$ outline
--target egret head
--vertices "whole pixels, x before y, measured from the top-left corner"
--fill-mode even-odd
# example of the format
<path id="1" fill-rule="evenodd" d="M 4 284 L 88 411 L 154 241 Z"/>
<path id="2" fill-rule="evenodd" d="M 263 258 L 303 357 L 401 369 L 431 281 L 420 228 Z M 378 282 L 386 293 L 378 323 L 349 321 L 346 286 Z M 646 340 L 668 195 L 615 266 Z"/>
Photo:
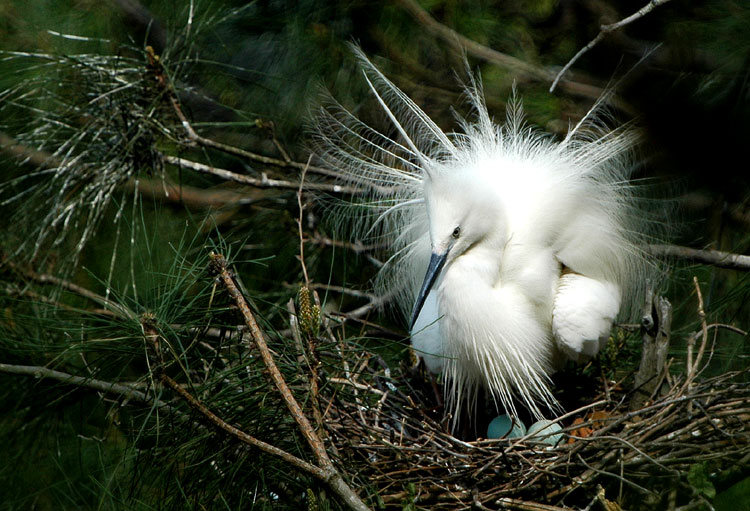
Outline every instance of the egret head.
<path id="1" fill-rule="evenodd" d="M 424 195 L 428 218 L 431 243 L 431 257 L 426 274 L 411 316 L 412 328 L 430 291 L 446 266 L 450 267 L 453 262 L 468 252 L 479 247 L 496 247 L 498 259 L 505 241 L 506 233 L 502 203 L 492 187 L 487 185 L 488 173 L 468 167 L 465 171 L 457 172 L 453 169 L 440 169 L 427 173 L 424 182 Z"/>

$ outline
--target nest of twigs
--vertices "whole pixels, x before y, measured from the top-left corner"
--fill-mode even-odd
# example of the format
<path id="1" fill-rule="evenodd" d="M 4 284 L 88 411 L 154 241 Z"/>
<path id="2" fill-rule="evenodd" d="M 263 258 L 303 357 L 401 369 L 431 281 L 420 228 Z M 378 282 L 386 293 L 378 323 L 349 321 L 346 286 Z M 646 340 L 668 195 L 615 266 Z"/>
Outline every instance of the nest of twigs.
<path id="1" fill-rule="evenodd" d="M 396 378 L 378 357 L 359 353 L 346 375 L 329 379 L 329 391 L 321 394 L 321 405 L 326 409 L 328 437 L 335 447 L 341 463 L 356 482 L 369 487 L 387 509 L 505 509 L 544 510 L 596 508 L 598 499 L 605 510 L 698 508 L 712 498 L 715 486 L 737 479 L 750 457 L 750 390 L 746 371 L 729 373 L 709 379 L 698 380 L 699 371 L 689 371 L 683 378 L 667 377 L 650 398 L 633 407 L 633 385 L 609 388 L 585 406 L 559 417 L 565 438 L 556 446 L 545 446 L 531 439 L 462 441 L 451 434 L 446 420 L 440 422 L 418 392 L 402 392 L 408 374 Z M 699 367 L 697 358 L 688 367 Z"/>

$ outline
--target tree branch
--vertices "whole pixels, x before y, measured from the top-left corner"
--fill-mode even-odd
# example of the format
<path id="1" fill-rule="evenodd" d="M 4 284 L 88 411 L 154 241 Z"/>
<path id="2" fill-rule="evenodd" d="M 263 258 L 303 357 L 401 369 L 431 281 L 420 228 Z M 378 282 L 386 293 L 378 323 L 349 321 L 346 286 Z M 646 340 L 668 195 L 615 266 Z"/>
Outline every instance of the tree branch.
<path id="1" fill-rule="evenodd" d="M 168 403 L 152 397 L 145 393 L 126 385 L 85 377 L 76 376 L 71 374 L 43 367 L 6 364 L 0 362 L 0 372 L 34 377 L 51 379 L 64 383 L 94 390 L 100 392 L 120 395 L 127 400 L 148 404 L 153 404 L 160 408 L 164 408 L 171 412 L 175 411 Z M 321 480 L 326 482 L 327 473 L 321 469 L 274 446 L 255 438 L 223 421 L 173 380 L 164 374 L 160 377 L 166 384 L 192 407 L 205 416 L 211 423 L 230 434 L 244 443 L 280 458 L 298 468 Z"/>
<path id="2" fill-rule="evenodd" d="M 650 0 L 649 3 L 640 9 L 635 13 L 615 23 L 602 25 L 600 27 L 600 31 L 597 36 L 575 54 L 559 72 L 550 86 L 549 92 L 553 92 L 556 87 L 564 75 L 573 65 L 578 60 L 587 52 L 597 45 L 607 34 L 616 30 L 641 18 L 658 6 L 666 3 L 671 0 Z"/>
<path id="3" fill-rule="evenodd" d="M 11 374 L 30 376 L 37 378 L 44 378 L 56 380 L 60 382 L 94 390 L 99 392 L 119 394 L 128 400 L 135 401 L 147 404 L 154 404 L 158 407 L 171 409 L 169 404 L 153 397 L 130 386 L 87 377 L 83 377 L 39 366 L 31 366 L 0 363 L 0 372 Z"/>
<path id="4" fill-rule="evenodd" d="M 147 197 L 152 197 L 158 199 L 164 199 L 170 202 L 177 203 L 193 208 L 217 208 L 229 206 L 247 205 L 264 198 L 263 192 L 254 190 L 204 189 L 183 184 L 166 181 L 162 179 L 140 179 L 128 181 L 127 186 L 132 188 L 137 185 L 139 193 Z"/>
<path id="5" fill-rule="evenodd" d="M 236 173 L 225 169 L 211 166 L 177 157 L 166 155 L 162 155 L 163 162 L 198 172 L 213 175 L 224 179 L 259 188 L 275 188 L 295 190 L 299 190 L 301 183 L 289 181 L 269 179 L 264 172 L 260 179 L 245 175 Z M 305 185 L 305 189 L 324 191 L 332 193 L 337 193 L 360 194 L 363 190 L 347 186 L 326 184 L 324 183 L 309 183 Z"/>
<path id="6" fill-rule="evenodd" d="M 647 249 L 652 255 L 660 257 L 675 257 L 675 258 L 692 260 L 699 263 L 713 265 L 722 268 L 738 270 L 750 270 L 750 256 L 737 254 L 715 250 L 703 250 L 674 245 L 650 245 Z"/>
<path id="7" fill-rule="evenodd" d="M 212 424 L 236 438 L 242 442 L 270 454 L 278 457 L 289 463 L 299 469 L 325 482 L 328 474 L 324 470 L 305 461 L 277 447 L 262 441 L 227 423 L 208 409 L 205 405 L 198 400 L 167 375 L 162 373 L 161 380 L 182 398 L 193 408 L 206 417 Z"/>
<path id="8" fill-rule="evenodd" d="M 323 443 L 318 436 L 288 387 L 274 360 L 263 335 L 245 299 L 235 283 L 233 277 L 228 270 L 226 261 L 222 255 L 212 252 L 211 257 L 213 269 L 224 285 L 229 294 L 239 309 L 248 327 L 270 377 L 283 399 L 300 430 L 310 446 L 320 467 L 326 474 L 323 480 L 335 494 L 353 510 L 364 511 L 369 509 L 359 497 L 343 479 L 328 456 Z"/>
<path id="9" fill-rule="evenodd" d="M 0 262 L 0 267 L 5 265 L 22 276 L 44 285 L 52 285 L 76 294 L 102 306 L 108 311 L 127 319 L 133 319 L 135 316 L 130 310 L 88 289 L 56 276 L 48 274 L 38 273 L 28 269 L 24 269 L 9 260 L 5 259 Z"/>
<path id="10" fill-rule="evenodd" d="M 457 46 L 460 50 L 480 59 L 511 70 L 521 76 L 544 82 L 549 82 L 555 78 L 554 72 L 539 67 L 512 56 L 502 53 L 470 39 L 462 35 L 436 20 L 414 0 L 396 0 L 400 5 L 424 28 L 430 33 L 451 45 Z M 570 81 L 565 81 L 560 84 L 562 88 L 571 93 L 595 99 L 600 98 L 604 91 L 598 87 L 582 83 Z"/>

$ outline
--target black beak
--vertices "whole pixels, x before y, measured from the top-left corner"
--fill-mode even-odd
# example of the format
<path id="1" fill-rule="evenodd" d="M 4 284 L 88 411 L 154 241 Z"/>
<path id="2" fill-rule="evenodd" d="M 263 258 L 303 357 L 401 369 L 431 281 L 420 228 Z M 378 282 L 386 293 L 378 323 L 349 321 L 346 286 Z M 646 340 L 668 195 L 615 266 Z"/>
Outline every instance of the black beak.
<path id="1" fill-rule="evenodd" d="M 412 312 L 410 324 L 410 330 L 413 329 L 414 325 L 419 314 L 432 287 L 440 273 L 447 259 L 448 251 L 441 254 L 432 253 L 423 283 Z"/>

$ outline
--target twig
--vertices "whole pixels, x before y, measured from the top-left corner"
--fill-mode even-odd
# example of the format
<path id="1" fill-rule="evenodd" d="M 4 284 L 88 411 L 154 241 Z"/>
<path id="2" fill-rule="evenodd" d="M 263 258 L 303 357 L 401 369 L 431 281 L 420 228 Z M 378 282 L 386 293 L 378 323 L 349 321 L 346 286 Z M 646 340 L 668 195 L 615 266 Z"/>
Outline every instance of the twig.
<path id="1" fill-rule="evenodd" d="M 241 312 L 255 342 L 262 359 L 274 384 L 281 395 L 291 414 L 311 448 L 320 468 L 326 474 L 322 479 L 337 496 L 352 509 L 362 511 L 369 509 L 353 490 L 348 485 L 337 470 L 328 456 L 323 443 L 318 436 L 288 387 L 281 373 L 276 365 L 262 333 L 245 299 L 237 287 L 227 267 L 227 263 L 223 256 L 212 252 L 211 257 L 214 268 L 229 294 Z"/>
<path id="2" fill-rule="evenodd" d="M 244 443 L 257 448 L 267 453 L 278 457 L 305 472 L 313 476 L 322 481 L 326 482 L 328 474 L 324 470 L 301 459 L 279 448 L 258 439 L 227 423 L 208 409 L 204 404 L 194 397 L 166 374 L 162 373 L 160 379 L 191 406 L 207 418 L 212 424 L 228 433 Z"/>
<path id="3" fill-rule="evenodd" d="M 697 370 L 703 356 L 708 336 L 708 329 L 703 299 L 698 279 L 694 275 L 693 280 L 696 291 L 698 303 L 697 310 L 701 323 L 701 344 L 694 361 L 693 358 L 693 353 L 696 336 L 692 335 L 688 337 L 687 348 L 687 373 L 686 380 L 683 386 L 683 392 L 686 388 L 689 395 L 691 393 L 693 382 L 696 376 Z M 692 415 L 692 400 L 688 404 L 688 410 Z"/>
<path id="4" fill-rule="evenodd" d="M 163 155 L 162 159 L 166 163 L 198 172 L 213 175 L 223 179 L 236 182 L 250 186 L 261 188 L 275 188 L 297 190 L 301 187 L 299 182 L 272 179 L 268 178 L 266 174 L 262 173 L 260 179 L 237 173 L 224 169 L 207 165 L 182 158 L 167 155 Z M 347 186 L 326 184 L 327 183 L 309 183 L 304 187 L 309 190 L 315 190 L 333 193 L 360 194 L 364 192 L 357 188 Z"/>
<path id="5" fill-rule="evenodd" d="M 90 290 L 69 281 L 53 275 L 38 273 L 28 269 L 24 269 L 7 259 L 0 263 L 0 267 L 5 264 L 14 271 L 27 278 L 44 285 L 53 285 L 65 290 L 79 295 L 102 306 L 107 310 L 119 315 L 124 318 L 129 319 L 134 319 L 135 317 L 133 313 L 125 307 L 115 303 L 108 299 Z"/>
<path id="6" fill-rule="evenodd" d="M 366 299 L 371 301 L 377 299 L 377 295 L 371 293 L 337 285 L 318 283 L 314 283 L 309 286 L 311 289 L 324 291 L 338 293 L 358 298 Z"/>
<path id="7" fill-rule="evenodd" d="M 304 208 L 302 199 L 303 187 L 307 170 L 306 166 L 301 173 L 299 187 L 297 193 L 297 199 L 299 211 L 299 215 L 297 220 L 299 241 L 299 260 L 302 268 L 304 279 L 304 285 L 309 288 L 310 282 L 304 258 L 304 249 L 305 239 L 302 225 Z M 310 159 L 308 159 L 308 164 L 310 163 Z"/>
<path id="8" fill-rule="evenodd" d="M 320 233 L 316 231 L 310 241 L 320 246 L 329 247 L 340 247 L 354 252 L 358 254 L 387 248 L 387 245 L 383 243 L 366 245 L 359 240 L 352 242 L 343 241 L 330 238 L 321 235 Z"/>
<path id="9" fill-rule="evenodd" d="M 129 386 L 88 377 L 83 377 L 39 366 L 31 366 L 0 363 L 0 372 L 12 374 L 31 376 L 35 378 L 46 378 L 81 387 L 88 388 L 101 392 L 118 394 L 129 400 L 137 401 L 148 404 L 152 403 L 159 407 L 165 407 L 170 408 L 168 404 Z"/>
<path id="10" fill-rule="evenodd" d="M 98 392 L 121 395 L 125 402 L 132 401 L 154 406 L 165 413 L 185 418 L 181 412 L 170 404 L 136 389 L 133 385 L 120 384 L 88 377 L 83 377 L 39 366 L 33 366 L 17 365 L 0 363 L 0 372 L 11 374 L 24 375 L 36 378 L 45 378 L 84 388 L 88 388 Z"/>
<path id="11" fill-rule="evenodd" d="M 465 52 L 475 57 L 499 66 L 510 69 L 522 77 L 527 77 L 539 81 L 548 82 L 556 78 L 553 72 L 533 65 L 522 60 L 500 52 L 472 40 L 460 34 L 436 20 L 414 0 L 396 0 L 400 5 L 426 30 L 447 43 L 458 47 L 461 52 Z M 602 96 L 603 90 L 596 86 L 570 81 L 561 82 L 561 87 L 572 93 L 596 99 Z"/>
<path id="12" fill-rule="evenodd" d="M 672 245 L 651 245 L 646 249 L 653 255 L 663 257 L 673 257 L 684 259 L 692 260 L 700 263 L 713 265 L 722 268 L 740 270 L 750 270 L 750 256 L 735 254 L 727 252 L 715 250 L 700 250 L 687 247 Z"/>
<path id="13" fill-rule="evenodd" d="M 596 46 L 607 34 L 635 21 L 646 15 L 656 7 L 666 3 L 671 0 L 650 0 L 650 2 L 633 14 L 615 23 L 603 25 L 600 26 L 600 31 L 597 36 L 575 54 L 559 72 L 550 86 L 549 92 L 553 92 L 556 87 L 564 75 L 572 66 L 578 60 L 587 52 Z"/>
<path id="14" fill-rule="evenodd" d="M 351 311 L 347 312 L 343 314 L 344 317 L 354 319 L 358 319 L 369 314 L 384 305 L 388 301 L 388 297 L 375 297 L 366 304 L 359 307 Z"/>
<path id="15" fill-rule="evenodd" d="M 173 87 L 168 81 L 167 74 L 163 72 L 160 61 L 153 53 L 149 57 L 151 62 L 156 64 L 156 72 L 174 110 L 187 134 L 190 142 L 206 147 L 210 147 L 232 155 L 239 156 L 248 160 L 285 168 L 291 167 L 300 170 L 309 170 L 324 175 L 336 177 L 339 173 L 325 168 L 310 166 L 309 161 L 305 164 L 291 161 L 281 146 L 277 142 L 277 147 L 285 158 L 282 160 L 257 154 L 243 149 L 206 138 L 197 133 L 183 111 Z M 276 139 L 274 134 L 274 143 Z"/>
<path id="16" fill-rule="evenodd" d="M 696 373 L 704 353 L 708 336 L 708 330 L 706 318 L 706 314 L 704 308 L 704 303 L 699 283 L 697 278 L 695 275 L 693 279 L 696 290 L 698 301 L 698 315 L 700 319 L 702 331 L 701 340 L 701 344 L 693 365 L 690 369 L 690 373 L 693 378 Z"/>
<path id="17" fill-rule="evenodd" d="M 0 151 L 4 152 L 19 159 L 23 163 L 28 163 L 40 167 L 51 167 L 60 165 L 60 161 L 49 152 L 37 150 L 19 143 L 13 138 L 0 131 Z"/>
<path id="18" fill-rule="evenodd" d="M 515 509 L 521 511 L 565 511 L 565 508 L 533 502 L 526 502 L 518 499 L 503 497 L 494 502 L 503 508 L 510 509 Z"/>
<path id="19" fill-rule="evenodd" d="M 277 138 L 275 130 L 275 125 L 273 121 L 261 119 L 256 119 L 256 125 L 260 128 L 267 130 L 273 143 L 281 155 L 284 161 L 288 164 L 293 163 L 291 158 L 286 150 Z M 307 164 L 303 170 L 307 171 L 310 161 L 310 157 Z"/>
<path id="20" fill-rule="evenodd" d="M 191 186 L 180 183 L 176 184 L 159 179 L 137 179 L 128 181 L 125 186 L 133 187 L 137 185 L 139 193 L 145 197 L 152 197 L 158 199 L 163 199 L 193 208 L 219 208 L 227 206 L 237 206 L 250 204 L 264 198 L 262 191 L 249 190 L 205 189 Z"/>

